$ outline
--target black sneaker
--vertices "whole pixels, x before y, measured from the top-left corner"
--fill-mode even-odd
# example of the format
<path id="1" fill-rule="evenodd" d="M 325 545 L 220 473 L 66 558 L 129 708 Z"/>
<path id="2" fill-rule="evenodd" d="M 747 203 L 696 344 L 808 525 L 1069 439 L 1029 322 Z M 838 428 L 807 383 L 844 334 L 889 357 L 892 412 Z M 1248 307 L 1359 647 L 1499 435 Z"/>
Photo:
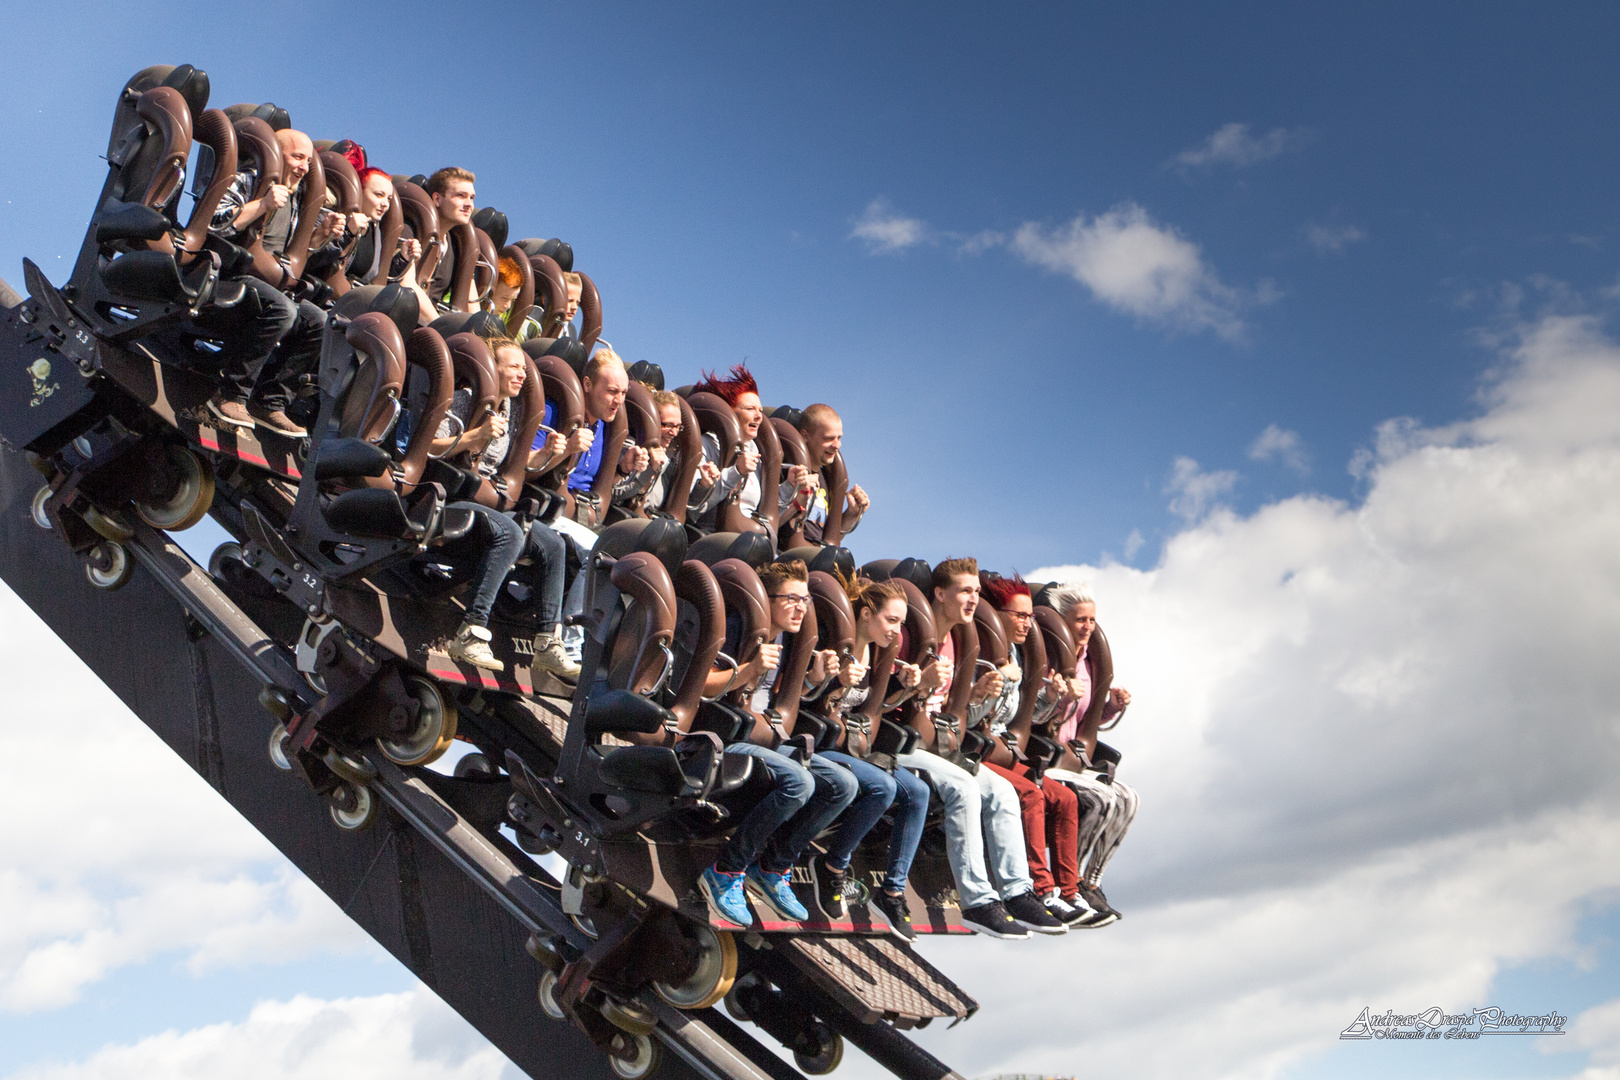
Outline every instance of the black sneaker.
<path id="1" fill-rule="evenodd" d="M 1053 935 L 1067 933 L 1067 925 L 1050 913 L 1042 902 L 1031 891 L 1019 894 L 1005 901 L 1004 906 L 1018 925 L 1038 933 Z"/>
<path id="2" fill-rule="evenodd" d="M 1058 892 L 1054 890 L 1044 898 L 1043 902 L 1048 912 L 1055 918 L 1067 925 L 1072 925 L 1081 919 L 1087 911 L 1083 904 L 1078 907 L 1072 905 L 1062 899 Z"/>
<path id="3" fill-rule="evenodd" d="M 825 855 L 817 855 L 809 861 L 817 902 L 830 921 L 840 921 L 848 915 L 845 898 L 848 886 L 848 870 L 837 869 L 827 864 Z"/>
<path id="4" fill-rule="evenodd" d="M 918 935 L 913 927 L 908 904 L 904 894 L 896 895 L 880 888 L 873 895 L 873 901 L 889 924 L 892 932 L 904 941 L 914 941 Z"/>
<path id="5" fill-rule="evenodd" d="M 1000 939 L 1027 939 L 1031 932 L 1013 918 L 1001 901 L 992 901 L 987 903 L 962 910 L 962 923 L 976 932 Z"/>
<path id="6" fill-rule="evenodd" d="M 1099 928 L 1117 921 L 1123 916 L 1109 905 L 1108 900 L 1099 887 L 1089 885 L 1082 883 L 1079 887 L 1079 896 L 1091 910 L 1081 920 L 1077 925 L 1085 929 Z"/>

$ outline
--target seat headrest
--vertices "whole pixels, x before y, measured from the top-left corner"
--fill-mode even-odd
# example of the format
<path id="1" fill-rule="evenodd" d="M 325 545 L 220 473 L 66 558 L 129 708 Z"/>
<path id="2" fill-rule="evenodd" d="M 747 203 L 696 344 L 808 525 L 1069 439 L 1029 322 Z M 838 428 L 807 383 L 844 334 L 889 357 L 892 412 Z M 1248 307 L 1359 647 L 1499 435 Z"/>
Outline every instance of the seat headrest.
<path id="1" fill-rule="evenodd" d="M 383 286 L 369 285 L 352 289 L 337 301 L 332 310 L 333 314 L 351 320 L 365 312 L 379 312 L 387 316 L 398 328 L 402 339 L 408 339 L 417 325 L 420 310 L 415 294 L 397 283 L 391 283 Z"/>
<path id="2" fill-rule="evenodd" d="M 931 598 L 932 568 L 927 561 L 913 557 L 899 560 L 890 576 L 908 581 L 915 586 L 924 597 Z"/>
<path id="3" fill-rule="evenodd" d="M 539 354 L 561 357 L 577 374 L 582 376 L 585 365 L 589 359 L 590 349 L 585 343 L 575 338 L 557 338 Z"/>
<path id="4" fill-rule="evenodd" d="M 429 178 L 424 174 L 414 174 L 408 178 L 408 182 L 425 189 L 425 186 Z"/>
<path id="5" fill-rule="evenodd" d="M 264 121 L 275 131 L 287 130 L 292 126 L 288 112 L 273 103 L 254 104 L 248 103 L 239 103 L 224 110 L 228 118 L 233 122 L 249 117 L 255 117 Z"/>
<path id="6" fill-rule="evenodd" d="M 804 545 L 783 551 L 779 557 L 784 561 L 796 559 L 804 561 L 810 571 L 821 571 L 848 579 L 855 577 L 855 565 L 852 552 L 848 548 L 837 546 Z"/>
<path id="7" fill-rule="evenodd" d="M 509 232 L 509 223 L 506 214 L 494 208 L 485 206 L 476 210 L 472 218 L 473 226 L 488 235 L 498 251 L 507 246 L 507 239 Z"/>
<path id="8" fill-rule="evenodd" d="M 774 549 L 768 536 L 762 533 L 744 533 L 716 532 L 703 537 L 691 544 L 686 556 L 711 566 L 725 559 L 737 559 L 757 570 L 773 561 Z"/>
<path id="9" fill-rule="evenodd" d="M 801 409 L 788 405 L 782 405 L 771 411 L 769 415 L 774 418 L 782 419 L 796 428 L 800 427 L 803 413 Z"/>
<path id="10" fill-rule="evenodd" d="M 453 334 L 465 332 L 481 337 L 505 336 L 507 332 L 505 325 L 500 318 L 492 313 L 482 311 L 468 312 L 451 312 L 439 317 L 430 326 L 442 336 L 447 338 Z"/>
<path id="11" fill-rule="evenodd" d="M 206 109 L 210 91 L 210 84 L 207 74 L 188 64 L 183 64 L 174 68 L 163 80 L 161 85 L 176 89 L 185 101 L 194 120 Z"/>
<path id="12" fill-rule="evenodd" d="M 564 273 L 571 272 L 573 268 L 573 252 L 571 246 L 557 238 L 545 240 L 534 238 L 526 238 L 516 241 L 517 246 L 528 256 L 545 255 L 553 259 Z"/>
<path id="13" fill-rule="evenodd" d="M 669 518 L 629 519 L 615 523 L 602 531 L 594 548 L 617 559 L 634 552 L 645 552 L 651 554 L 661 562 L 673 580 L 688 552 L 688 540 L 683 526 Z"/>
<path id="14" fill-rule="evenodd" d="M 658 364 L 642 360 L 630 365 L 628 370 L 629 378 L 634 381 L 643 383 L 658 391 L 662 391 L 665 387 L 662 369 Z"/>

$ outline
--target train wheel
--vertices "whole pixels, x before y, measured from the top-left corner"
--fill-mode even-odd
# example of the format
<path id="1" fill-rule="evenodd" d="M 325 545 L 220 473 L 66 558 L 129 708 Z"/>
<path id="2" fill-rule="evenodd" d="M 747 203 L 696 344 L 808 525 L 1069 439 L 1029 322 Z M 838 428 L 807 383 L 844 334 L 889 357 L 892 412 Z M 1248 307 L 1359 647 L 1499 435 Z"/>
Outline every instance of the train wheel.
<path id="1" fill-rule="evenodd" d="M 488 757 L 480 752 L 473 752 L 464 756 L 456 762 L 453 772 L 454 776 L 461 778 L 480 776 L 481 777 L 491 777 L 495 776 L 495 770 Z"/>
<path id="2" fill-rule="evenodd" d="M 147 524 L 157 529 L 179 531 L 197 524 L 210 508 L 215 490 L 214 476 L 211 466 L 203 459 L 185 447 L 170 445 L 163 450 L 177 477 L 176 489 L 173 495 L 159 503 L 135 502 L 136 511 Z"/>
<path id="3" fill-rule="evenodd" d="M 818 1023 L 819 1034 L 823 1035 L 820 1047 L 816 1053 L 812 1055 L 799 1051 L 794 1051 L 794 1060 L 800 1070 L 809 1075 L 825 1075 L 837 1069 L 842 1060 L 844 1045 L 842 1037 L 836 1033 L 824 1028 Z"/>
<path id="4" fill-rule="evenodd" d="M 41 487 L 36 493 L 31 501 L 30 512 L 32 519 L 37 526 L 48 531 L 53 527 L 50 519 L 45 510 L 45 504 L 52 494 L 51 488 L 47 485 Z"/>
<path id="5" fill-rule="evenodd" d="M 700 952 L 694 971 L 686 980 L 677 985 L 661 982 L 654 983 L 655 992 L 669 1004 L 685 1011 L 710 1007 L 725 998 L 735 982 L 739 955 L 731 932 L 717 930 L 707 925 L 694 925 L 695 936 Z"/>
<path id="6" fill-rule="evenodd" d="M 210 555 L 207 568 L 210 576 L 218 580 L 223 580 L 224 567 L 230 562 L 243 563 L 243 552 L 240 544 L 233 541 L 229 541 L 219 545 Z"/>
<path id="7" fill-rule="evenodd" d="M 97 588 L 110 591 L 121 588 L 131 579 L 134 569 L 134 562 L 124 545 L 110 541 L 102 541 L 88 551 L 85 569 L 87 578 Z"/>
<path id="8" fill-rule="evenodd" d="M 287 729 L 283 723 L 278 722 L 272 730 L 269 740 L 268 748 L 269 758 L 276 768 L 283 771 L 291 771 L 292 765 L 286 754 L 285 744 L 288 736 Z"/>
<path id="9" fill-rule="evenodd" d="M 657 1028 L 657 1017 L 645 1006 L 632 1002 L 620 1002 L 609 998 L 600 1008 L 603 1017 L 620 1030 L 634 1036 L 649 1035 Z"/>
<path id="10" fill-rule="evenodd" d="M 632 1035 L 621 1033 L 614 1037 L 615 1048 L 610 1058 L 611 1066 L 615 1075 L 626 1080 L 642 1080 L 655 1074 L 661 1063 L 661 1046 L 648 1035 Z"/>
<path id="11" fill-rule="evenodd" d="M 348 831 L 361 831 L 370 826 L 376 818 L 377 804 L 369 788 L 346 782 L 341 784 L 330 794 L 330 814 L 335 824 Z"/>
<path id="12" fill-rule="evenodd" d="M 454 704 L 447 700 L 433 681 L 412 674 L 405 679 L 407 691 L 420 705 L 417 721 L 411 730 L 395 740 L 378 739 L 379 748 L 390 761 L 402 766 L 418 766 L 432 763 L 448 749 L 456 734 L 458 717 Z"/>
<path id="13" fill-rule="evenodd" d="M 133 531 L 128 525 L 102 512 L 93 506 L 89 506 L 83 513 L 84 520 L 97 534 L 108 540 L 118 543 L 126 542 L 134 536 Z"/>
<path id="14" fill-rule="evenodd" d="M 558 979 L 557 973 L 547 969 L 540 978 L 538 990 L 538 997 L 543 1010 L 548 1017 L 554 1020 L 566 1020 L 566 1014 L 555 997 Z"/>

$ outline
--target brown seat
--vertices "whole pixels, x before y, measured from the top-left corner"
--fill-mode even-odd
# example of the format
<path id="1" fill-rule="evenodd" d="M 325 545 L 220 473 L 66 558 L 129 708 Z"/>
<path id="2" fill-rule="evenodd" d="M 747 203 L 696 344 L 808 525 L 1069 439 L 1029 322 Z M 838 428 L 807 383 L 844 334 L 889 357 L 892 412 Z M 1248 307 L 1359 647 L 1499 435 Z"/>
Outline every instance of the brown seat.
<path id="1" fill-rule="evenodd" d="M 600 295 L 592 279 L 581 271 L 582 294 L 580 303 L 581 325 L 580 339 L 588 350 L 594 347 L 599 338 L 603 328 L 603 313 Z"/>

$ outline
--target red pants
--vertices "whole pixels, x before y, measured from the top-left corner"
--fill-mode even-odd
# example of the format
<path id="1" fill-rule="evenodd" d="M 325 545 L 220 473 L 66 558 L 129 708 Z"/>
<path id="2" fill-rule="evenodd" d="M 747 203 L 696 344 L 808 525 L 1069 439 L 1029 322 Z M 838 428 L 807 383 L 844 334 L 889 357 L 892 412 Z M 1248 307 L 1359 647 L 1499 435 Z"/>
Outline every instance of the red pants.
<path id="1" fill-rule="evenodd" d="M 1076 896 L 1079 880 L 1078 851 L 1078 799 L 1072 790 L 1055 780 L 1045 779 L 1039 787 L 1028 778 L 1028 767 L 1018 763 L 1011 770 L 986 762 L 982 764 L 1009 780 L 1018 792 L 1030 873 L 1038 897 L 1043 897 L 1056 888 L 1064 898 Z M 1056 881 L 1047 861 L 1047 848 L 1051 849 Z"/>

